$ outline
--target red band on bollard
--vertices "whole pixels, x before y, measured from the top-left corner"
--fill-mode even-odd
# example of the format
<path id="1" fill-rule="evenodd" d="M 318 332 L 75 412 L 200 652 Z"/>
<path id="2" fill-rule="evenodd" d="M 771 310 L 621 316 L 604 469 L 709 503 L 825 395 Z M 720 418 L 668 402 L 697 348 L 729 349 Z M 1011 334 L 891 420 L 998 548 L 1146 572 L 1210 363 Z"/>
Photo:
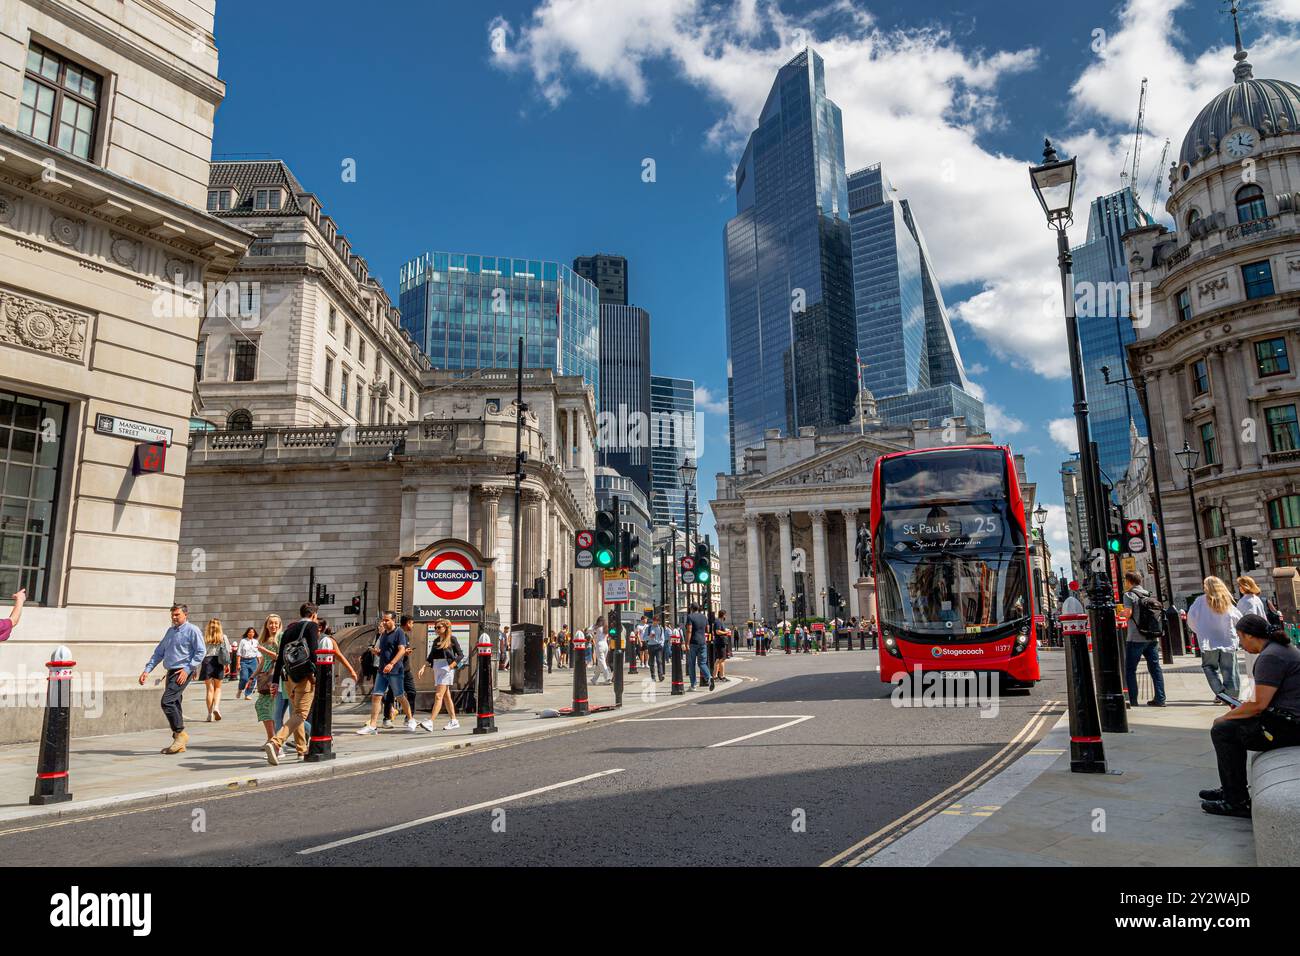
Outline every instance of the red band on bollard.
<path id="1" fill-rule="evenodd" d="M 75 666 L 76 662 L 74 661 L 49 661 L 46 666 L 49 668 L 62 667 L 68 667 Z"/>
<path id="2" fill-rule="evenodd" d="M 67 778 L 69 772 L 63 771 L 65 772 L 39 773 L 36 776 L 38 780 L 47 779 Z"/>
<path id="3" fill-rule="evenodd" d="M 494 713 L 488 712 L 490 713 L 479 713 L 477 716 L 484 719 L 488 718 L 492 718 L 495 716 Z"/>
<path id="4" fill-rule="evenodd" d="M 1099 736 L 1071 736 L 1071 742 L 1078 743 L 1101 743 L 1103 739 Z"/>
<path id="5" fill-rule="evenodd" d="M 318 742 L 328 742 L 332 741 L 332 736 L 312 736 L 309 741 L 314 743 Z"/>
<path id="6" fill-rule="evenodd" d="M 575 698 L 574 702 L 575 704 L 580 703 L 587 703 L 589 699 L 587 698 Z"/>

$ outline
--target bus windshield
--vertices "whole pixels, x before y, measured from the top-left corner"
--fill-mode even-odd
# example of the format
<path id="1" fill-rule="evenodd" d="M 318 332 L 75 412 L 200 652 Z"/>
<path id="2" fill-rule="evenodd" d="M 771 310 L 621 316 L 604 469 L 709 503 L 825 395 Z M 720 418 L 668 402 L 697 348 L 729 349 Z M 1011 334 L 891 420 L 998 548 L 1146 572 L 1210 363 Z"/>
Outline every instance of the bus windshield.
<path id="1" fill-rule="evenodd" d="M 881 463 L 882 507 L 876 526 L 878 615 L 882 624 L 916 640 L 967 642 L 990 640 L 1026 624 L 1030 612 L 1023 524 L 1011 515 L 1003 451 L 996 449 L 973 449 L 902 457 Z"/>

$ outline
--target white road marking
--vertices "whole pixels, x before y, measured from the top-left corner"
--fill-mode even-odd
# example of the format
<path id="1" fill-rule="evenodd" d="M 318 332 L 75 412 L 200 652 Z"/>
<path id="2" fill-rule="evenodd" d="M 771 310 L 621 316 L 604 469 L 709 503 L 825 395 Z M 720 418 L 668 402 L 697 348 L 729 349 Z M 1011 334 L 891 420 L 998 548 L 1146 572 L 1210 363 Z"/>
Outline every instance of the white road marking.
<path id="1" fill-rule="evenodd" d="M 647 718 L 629 718 L 618 722 L 654 722 L 708 720 L 749 720 L 766 719 L 786 720 L 786 722 L 776 726 L 714 744 L 708 745 L 708 749 L 718 748 L 784 729 L 814 718 L 815 715 L 798 715 L 767 714 L 763 715 L 729 715 Z"/>
<path id="2" fill-rule="evenodd" d="M 497 806 L 555 790 L 576 785 L 626 771 L 620 767 L 591 774 L 585 776 L 441 813 L 346 838 L 298 851 L 298 855 L 307 855 L 329 850 L 433 822 Z"/>

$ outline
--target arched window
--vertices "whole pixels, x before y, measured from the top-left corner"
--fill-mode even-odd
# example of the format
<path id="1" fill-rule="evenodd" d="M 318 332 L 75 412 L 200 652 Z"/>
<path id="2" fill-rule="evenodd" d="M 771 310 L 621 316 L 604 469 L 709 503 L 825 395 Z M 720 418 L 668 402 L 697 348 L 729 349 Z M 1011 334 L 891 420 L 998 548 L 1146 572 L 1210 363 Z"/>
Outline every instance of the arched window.
<path id="1" fill-rule="evenodd" d="M 238 409 L 230 414 L 227 421 L 227 430 L 232 431 L 251 431 L 253 427 L 253 419 L 250 411 L 246 409 Z"/>
<path id="2" fill-rule="evenodd" d="M 1258 184 L 1248 184 L 1236 192 L 1236 205 L 1239 224 L 1254 220 L 1264 218 L 1267 214 L 1263 190 Z"/>
<path id="3" fill-rule="evenodd" d="M 1198 208 L 1193 207 L 1187 214 L 1185 222 L 1187 228 L 1190 229 L 1194 223 L 1201 219 L 1201 214 Z"/>

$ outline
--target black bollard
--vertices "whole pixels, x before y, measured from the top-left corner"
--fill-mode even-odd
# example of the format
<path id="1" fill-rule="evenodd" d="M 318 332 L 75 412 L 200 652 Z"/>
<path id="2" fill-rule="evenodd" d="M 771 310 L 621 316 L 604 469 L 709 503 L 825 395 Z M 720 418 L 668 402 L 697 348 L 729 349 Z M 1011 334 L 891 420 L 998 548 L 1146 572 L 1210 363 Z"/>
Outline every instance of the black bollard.
<path id="1" fill-rule="evenodd" d="M 671 687 L 670 696 L 685 695 L 681 639 L 680 635 L 674 634 L 671 639 Z"/>
<path id="2" fill-rule="evenodd" d="M 495 723 L 494 702 L 492 684 L 492 643 L 486 632 L 481 632 L 477 650 L 477 667 L 478 675 L 476 695 L 477 713 L 477 724 L 473 731 L 474 735 L 498 732 Z"/>
<path id="3" fill-rule="evenodd" d="M 1069 710 L 1071 771 L 1082 773 L 1106 773 L 1107 769 L 1102 738 L 1100 717 L 1088 647 L 1088 618 L 1086 614 L 1062 614 L 1061 621 L 1066 647 L 1067 684 Z"/>
<path id="4" fill-rule="evenodd" d="M 65 646 L 58 646 L 47 664 L 47 697 L 34 792 L 28 802 L 33 805 L 45 805 L 72 800 L 68 785 L 71 688 L 72 670 L 76 662 L 71 659 L 71 651 Z"/>
<path id="5" fill-rule="evenodd" d="M 552 673 L 554 657 L 554 645 L 548 641 L 547 646 L 547 674 L 550 675 Z"/>
<path id="6" fill-rule="evenodd" d="M 310 720 L 311 733 L 308 752 L 304 759 L 308 763 L 335 759 L 336 755 L 332 750 L 332 720 L 333 664 L 336 651 L 333 638 L 325 637 L 320 640 L 316 656 L 317 669 L 315 694 L 312 705 Z"/>
<path id="7" fill-rule="evenodd" d="M 572 642 L 573 684 L 573 697 L 572 714 L 577 717 L 589 714 L 589 704 L 586 674 L 586 654 L 587 642 L 583 632 L 579 631 Z"/>

